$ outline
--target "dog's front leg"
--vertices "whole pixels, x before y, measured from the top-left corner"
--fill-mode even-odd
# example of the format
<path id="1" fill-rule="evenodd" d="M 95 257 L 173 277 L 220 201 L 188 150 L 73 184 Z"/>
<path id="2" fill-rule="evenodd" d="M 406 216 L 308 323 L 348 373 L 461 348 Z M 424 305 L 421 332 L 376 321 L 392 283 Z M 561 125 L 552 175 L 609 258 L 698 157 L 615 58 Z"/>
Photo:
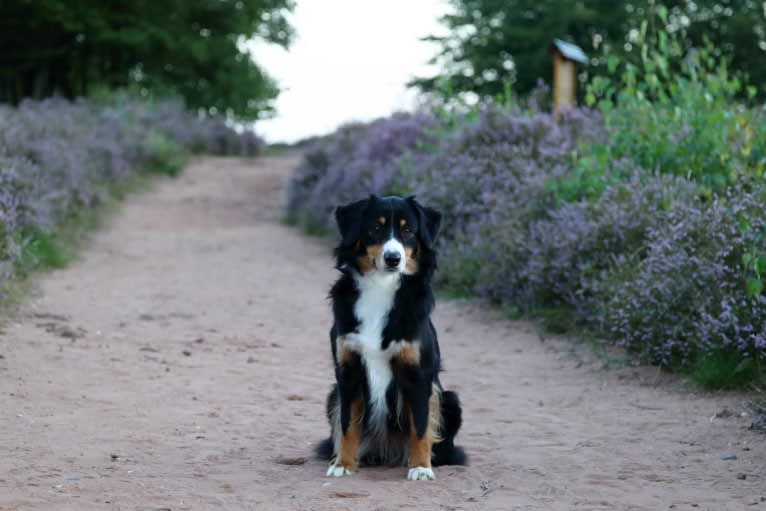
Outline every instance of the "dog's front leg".
<path id="1" fill-rule="evenodd" d="M 338 477 L 350 474 L 358 468 L 358 454 L 363 416 L 362 384 L 363 380 L 363 369 L 360 356 L 345 346 L 340 346 L 340 363 L 336 369 L 336 377 L 338 385 L 340 416 L 339 421 L 339 427 L 334 431 L 335 451 L 335 457 L 328 470 L 326 475 Z"/>
<path id="2" fill-rule="evenodd" d="M 407 407 L 409 430 L 409 454 L 408 465 L 409 469 L 407 479 L 412 480 L 435 480 L 435 475 L 431 466 L 432 445 L 434 441 L 433 434 L 430 427 L 432 414 L 439 411 L 431 409 L 436 405 L 431 398 L 432 393 L 431 384 L 418 366 L 408 366 L 405 371 L 406 375 L 405 396 Z"/>

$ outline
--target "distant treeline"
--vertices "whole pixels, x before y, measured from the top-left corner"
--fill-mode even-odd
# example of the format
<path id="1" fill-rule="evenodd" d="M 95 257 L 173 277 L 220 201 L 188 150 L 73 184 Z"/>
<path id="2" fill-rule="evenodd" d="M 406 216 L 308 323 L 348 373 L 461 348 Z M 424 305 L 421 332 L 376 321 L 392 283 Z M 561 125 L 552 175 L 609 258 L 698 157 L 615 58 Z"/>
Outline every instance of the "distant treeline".
<path id="1" fill-rule="evenodd" d="M 0 0 L 0 102 L 15 103 L 26 97 L 41 98 L 57 94 L 70 98 L 92 94 L 100 89 L 133 88 L 144 94 L 181 95 L 189 107 L 206 109 L 244 119 L 254 119 L 270 108 L 270 102 L 278 92 L 274 83 L 252 59 L 243 42 L 254 37 L 287 46 L 293 34 L 284 14 L 293 7 L 291 0 Z"/>
<path id="2" fill-rule="evenodd" d="M 540 77 L 550 83 L 552 72 L 548 48 L 553 38 L 561 38 L 581 46 L 592 59 L 590 68 L 580 67 L 582 81 L 586 81 L 594 66 L 606 66 L 606 60 L 599 58 L 605 45 L 621 52 L 626 59 L 640 60 L 641 46 L 637 40 L 641 31 L 641 25 L 652 5 L 665 4 L 668 14 L 663 27 L 668 33 L 680 33 L 686 49 L 711 45 L 731 60 L 730 70 L 745 72 L 762 97 L 766 94 L 766 9 L 762 1 L 744 0 L 447 0 L 453 11 L 442 18 L 442 24 L 449 29 L 446 35 L 431 37 L 441 48 L 433 60 L 442 68 L 437 76 L 419 78 L 412 83 L 424 91 L 441 90 L 449 93 L 472 92 L 484 97 L 504 94 L 510 82 L 514 91 L 525 94 L 534 89 Z"/>

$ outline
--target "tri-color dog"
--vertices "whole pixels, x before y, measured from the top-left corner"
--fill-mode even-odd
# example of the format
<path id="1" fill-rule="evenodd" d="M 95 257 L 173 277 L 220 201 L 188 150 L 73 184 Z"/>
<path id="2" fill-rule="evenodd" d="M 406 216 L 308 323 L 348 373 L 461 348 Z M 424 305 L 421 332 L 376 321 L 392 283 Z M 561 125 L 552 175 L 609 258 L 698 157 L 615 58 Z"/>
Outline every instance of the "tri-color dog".
<path id="1" fill-rule="evenodd" d="M 342 239 L 336 250 L 337 268 L 342 274 L 330 291 L 334 320 L 330 334 L 336 381 L 327 399 L 327 411 L 332 436 L 319 445 L 319 455 L 331 460 L 327 476 L 350 475 L 361 464 L 409 465 L 408 480 L 430 480 L 435 478 L 432 465 L 465 464 L 467 456 L 453 443 L 461 423 L 461 410 L 457 394 L 443 389 L 438 376 L 441 366 L 437 334 L 429 316 L 435 303 L 430 283 L 436 267 L 435 242 L 442 214 L 418 203 L 414 197 L 380 197 L 374 196 L 337 208 L 335 215 Z"/>

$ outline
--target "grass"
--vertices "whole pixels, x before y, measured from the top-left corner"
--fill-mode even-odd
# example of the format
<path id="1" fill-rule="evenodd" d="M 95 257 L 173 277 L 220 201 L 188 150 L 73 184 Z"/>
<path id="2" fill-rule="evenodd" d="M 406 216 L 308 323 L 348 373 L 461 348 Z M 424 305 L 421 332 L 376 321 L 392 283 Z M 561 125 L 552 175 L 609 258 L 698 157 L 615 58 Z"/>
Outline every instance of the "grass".
<path id="1" fill-rule="evenodd" d="M 308 214 L 301 212 L 290 212 L 282 218 L 282 224 L 290 226 L 297 227 L 303 232 L 309 235 L 325 238 L 329 237 L 331 233 L 323 224 Z"/>
<path id="2" fill-rule="evenodd" d="M 18 236 L 25 242 L 20 259 L 15 269 L 14 278 L 4 283 L 0 293 L 0 311 L 4 312 L 16 306 L 28 291 L 31 276 L 35 273 L 63 268 L 76 259 L 78 253 L 88 241 L 91 234 L 102 225 L 104 220 L 127 194 L 147 189 L 151 182 L 150 173 L 137 173 L 124 181 L 103 186 L 98 195 L 100 199 L 94 204 L 88 207 L 72 208 L 62 221 L 49 229 L 28 228 L 21 231 Z"/>
<path id="3" fill-rule="evenodd" d="M 436 298 L 446 300 L 457 300 L 473 298 L 475 297 L 475 295 L 461 288 L 457 288 L 448 286 L 436 286 L 435 290 L 435 294 Z"/>
<path id="4" fill-rule="evenodd" d="M 564 306 L 558 307 L 540 307 L 533 311 L 532 317 L 539 322 L 546 332 L 556 334 L 567 334 L 576 331 L 576 318 L 572 310 Z"/>
<path id="5" fill-rule="evenodd" d="M 45 270 L 61 268 L 67 265 L 72 260 L 72 253 L 63 246 L 60 240 L 55 234 L 36 228 L 28 228 L 22 230 L 17 237 L 24 241 L 24 247 L 22 251 L 20 266 L 23 271 L 32 270 Z"/>
<path id="6" fill-rule="evenodd" d="M 728 352 L 716 352 L 711 354 L 699 356 L 695 362 L 691 365 L 686 374 L 690 380 L 705 390 L 730 389 L 741 389 L 757 387 L 759 383 L 766 384 L 766 375 L 764 369 L 756 358 L 743 359 L 734 351 Z"/>
<path id="7" fill-rule="evenodd" d="M 184 147 L 173 141 L 166 135 L 159 133 L 152 133 L 148 140 L 150 159 L 148 166 L 156 173 L 172 176 L 178 175 L 189 161 L 190 154 Z"/>

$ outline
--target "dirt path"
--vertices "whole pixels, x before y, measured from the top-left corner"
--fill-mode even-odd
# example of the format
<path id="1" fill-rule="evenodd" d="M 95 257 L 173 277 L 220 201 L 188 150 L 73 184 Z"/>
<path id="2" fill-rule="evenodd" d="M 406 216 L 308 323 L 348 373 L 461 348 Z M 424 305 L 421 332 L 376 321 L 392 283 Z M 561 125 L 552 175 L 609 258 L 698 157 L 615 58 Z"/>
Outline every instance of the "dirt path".
<path id="1" fill-rule="evenodd" d="M 442 381 L 462 394 L 466 424 L 458 438 L 472 457 L 471 467 L 441 467 L 434 482 L 406 482 L 406 469 L 369 468 L 345 479 L 326 479 L 324 463 L 311 458 L 312 444 L 328 433 L 322 404 L 332 376 L 327 334 L 330 321 L 326 292 L 335 276 L 327 247 L 278 223 L 284 181 L 294 161 L 289 158 L 264 158 L 254 162 L 230 159 L 205 159 L 195 162 L 180 179 L 159 183 L 153 191 L 131 198 L 73 266 L 40 278 L 40 288 L 3 327 L 0 346 L 0 509 L 73 509 L 436 510 L 489 509 L 557 510 L 766 509 L 766 438 L 750 433 L 737 396 L 701 397 L 653 385 L 653 370 L 605 370 L 554 340 L 542 340 L 530 325 L 499 320 L 476 304 L 440 303 L 435 317 L 447 369 Z M 724 408 L 735 412 L 733 416 L 710 419 Z"/>

